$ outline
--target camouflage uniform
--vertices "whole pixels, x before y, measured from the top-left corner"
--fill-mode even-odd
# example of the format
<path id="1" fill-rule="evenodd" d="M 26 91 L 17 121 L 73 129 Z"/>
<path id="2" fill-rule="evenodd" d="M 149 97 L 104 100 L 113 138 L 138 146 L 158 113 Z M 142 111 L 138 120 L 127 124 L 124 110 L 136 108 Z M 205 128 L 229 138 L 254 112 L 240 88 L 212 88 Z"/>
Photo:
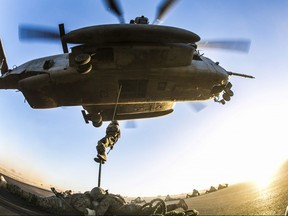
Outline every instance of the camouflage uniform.
<path id="1" fill-rule="evenodd" d="M 117 121 L 112 121 L 108 126 L 106 130 L 106 136 L 99 140 L 97 145 L 96 148 L 98 153 L 97 157 L 102 160 L 105 161 L 107 160 L 107 156 L 106 153 L 105 148 L 109 148 L 107 147 L 113 148 L 114 144 L 117 142 L 120 137 L 120 129 L 119 125 Z"/>
<path id="2" fill-rule="evenodd" d="M 67 194 L 69 195 L 59 197 L 60 193 L 56 193 L 56 196 L 45 197 L 41 197 L 23 190 L 19 186 L 12 184 L 7 183 L 3 186 L 0 187 L 6 187 L 8 191 L 24 199 L 33 205 L 41 208 L 51 213 L 58 215 L 128 215 L 150 215 L 154 214 L 174 216 L 194 215 L 198 215 L 198 212 L 195 210 L 186 211 L 188 207 L 184 200 L 180 200 L 179 204 L 173 204 L 166 206 L 163 200 L 159 199 L 154 199 L 162 205 L 152 205 L 153 202 L 147 203 L 142 206 L 133 203 L 127 204 L 124 199 L 120 195 L 108 194 L 108 192 L 98 187 L 93 188 L 90 192 L 71 194 L 73 195 Z M 177 208 L 182 208 L 187 212 L 172 212 Z M 0 184 L 2 180 L 1 178 Z"/>
<path id="3" fill-rule="evenodd" d="M 90 199 L 89 193 L 78 193 L 66 196 L 65 198 L 60 198 L 55 196 L 45 197 L 41 197 L 26 191 L 22 190 L 19 186 L 12 184 L 7 184 L 7 190 L 11 193 L 16 195 L 24 199 L 33 205 L 41 208 L 42 209 L 57 215 L 77 215 L 82 214 L 84 215 L 86 208 L 93 208 L 92 203 Z"/>
<path id="4" fill-rule="evenodd" d="M 166 211 L 173 215 L 171 211 L 182 207 L 185 211 L 189 208 L 183 199 L 179 203 L 175 204 L 168 205 L 166 210 L 166 206 L 163 200 L 157 198 L 156 201 L 160 201 L 162 205 L 160 206 L 155 205 L 153 206 L 148 203 L 143 206 L 133 203 L 127 204 L 124 199 L 119 195 L 109 194 L 101 188 L 96 187 L 91 190 L 90 195 L 92 199 L 98 203 L 94 208 L 95 214 L 96 216 L 101 215 L 151 215 L 157 213 L 166 212 Z"/>

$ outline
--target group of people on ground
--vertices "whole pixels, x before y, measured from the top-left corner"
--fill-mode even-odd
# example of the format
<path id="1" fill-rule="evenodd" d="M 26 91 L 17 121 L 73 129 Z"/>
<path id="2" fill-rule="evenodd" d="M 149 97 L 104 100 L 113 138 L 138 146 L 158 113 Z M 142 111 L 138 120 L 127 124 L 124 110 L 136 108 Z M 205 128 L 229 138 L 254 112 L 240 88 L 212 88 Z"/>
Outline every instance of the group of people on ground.
<path id="1" fill-rule="evenodd" d="M 83 193 L 59 193 L 53 187 L 52 190 L 55 195 L 47 197 L 42 197 L 26 191 L 17 186 L 16 184 L 8 183 L 2 175 L 0 181 L 0 187 L 5 188 L 11 193 L 24 199 L 34 206 L 54 214 L 61 215 L 137 215 L 154 215 L 185 216 L 198 215 L 197 210 L 189 210 L 186 202 L 182 199 L 177 203 L 166 205 L 162 199 L 155 199 L 150 202 L 141 205 L 134 203 L 127 203 L 123 197 L 119 195 L 111 194 L 99 187 L 95 187 L 90 191 Z M 181 208 L 183 211 L 174 211 Z"/>

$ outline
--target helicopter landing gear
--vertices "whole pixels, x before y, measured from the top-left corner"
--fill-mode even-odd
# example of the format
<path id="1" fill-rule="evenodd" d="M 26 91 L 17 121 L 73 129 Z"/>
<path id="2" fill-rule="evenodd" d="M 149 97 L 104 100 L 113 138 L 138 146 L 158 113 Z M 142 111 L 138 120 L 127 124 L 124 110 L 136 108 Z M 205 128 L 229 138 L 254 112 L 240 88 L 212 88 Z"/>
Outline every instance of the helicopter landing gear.
<path id="1" fill-rule="evenodd" d="M 224 92 L 222 96 L 225 101 L 230 101 L 231 99 L 230 95 L 225 92 Z"/>
<path id="2" fill-rule="evenodd" d="M 80 54 L 75 57 L 75 62 L 77 65 L 78 66 L 77 71 L 81 74 L 85 74 L 89 73 L 92 69 L 92 64 L 90 63 L 91 61 L 91 56 L 88 54 L 83 54 L 85 53 L 81 54 Z"/>
<path id="3" fill-rule="evenodd" d="M 102 120 L 97 122 L 93 121 L 92 120 L 92 124 L 94 127 L 98 127 L 102 126 L 103 122 Z"/>
<path id="4" fill-rule="evenodd" d="M 235 93 L 231 90 L 232 86 L 232 85 L 229 81 L 224 87 L 218 86 L 214 87 L 213 90 L 214 92 L 215 90 L 219 91 L 221 87 L 221 91 L 220 90 L 219 95 L 214 98 L 214 101 L 222 104 L 223 105 L 227 102 L 231 100 L 231 98 L 234 94 Z M 222 97 L 222 99 L 219 99 L 220 96 L 219 96 L 221 92 L 222 92 L 223 92 Z"/>
<path id="5" fill-rule="evenodd" d="M 103 121 L 102 117 L 100 113 L 96 114 L 88 114 L 84 111 L 86 110 L 83 110 L 81 111 L 84 119 L 87 125 L 89 122 L 90 121 L 91 121 L 93 126 L 95 127 L 99 127 L 102 126 L 103 122 Z"/>

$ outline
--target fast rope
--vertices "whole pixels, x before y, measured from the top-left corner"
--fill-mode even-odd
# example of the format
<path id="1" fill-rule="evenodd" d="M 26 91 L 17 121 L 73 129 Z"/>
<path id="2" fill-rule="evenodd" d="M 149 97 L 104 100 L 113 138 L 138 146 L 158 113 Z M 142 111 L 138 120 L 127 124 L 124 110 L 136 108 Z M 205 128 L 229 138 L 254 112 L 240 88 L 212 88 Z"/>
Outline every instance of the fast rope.
<path id="1" fill-rule="evenodd" d="M 122 85 L 120 85 L 117 98 L 115 106 L 113 115 L 112 120 L 113 121 L 114 121 L 117 109 L 117 108 L 119 101 L 120 96 L 122 88 Z M 108 156 L 113 147 L 111 147 L 107 153 Z"/>
<path id="2" fill-rule="evenodd" d="M 118 93 L 116 102 L 113 115 L 112 120 L 113 121 L 114 121 L 116 113 L 119 100 L 122 88 L 122 85 L 120 85 Z M 103 162 L 100 160 L 99 164 L 98 179 L 98 186 L 99 188 L 101 184 L 101 180 L 102 164 Z M 111 147 L 107 153 L 107 155 L 109 154 L 112 148 Z"/>
<path id="3" fill-rule="evenodd" d="M 114 109 L 113 118 L 112 116 L 112 121 L 114 121 L 116 113 L 119 100 L 122 88 L 122 85 L 120 85 L 117 98 L 116 104 Z"/>

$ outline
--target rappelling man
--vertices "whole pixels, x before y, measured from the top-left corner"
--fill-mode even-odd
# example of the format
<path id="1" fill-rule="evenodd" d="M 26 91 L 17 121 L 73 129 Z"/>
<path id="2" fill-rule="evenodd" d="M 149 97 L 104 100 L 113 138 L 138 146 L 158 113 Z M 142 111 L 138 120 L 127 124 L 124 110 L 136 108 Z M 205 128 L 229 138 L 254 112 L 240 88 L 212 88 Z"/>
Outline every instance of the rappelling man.
<path id="1" fill-rule="evenodd" d="M 106 136 L 99 140 L 96 147 L 97 153 L 97 157 L 93 159 L 98 163 L 102 162 L 103 164 L 107 159 L 106 148 L 110 147 L 110 149 L 113 149 L 114 146 L 120 137 L 120 129 L 119 124 L 117 120 L 112 120 L 110 124 L 107 126 L 106 131 Z"/>

